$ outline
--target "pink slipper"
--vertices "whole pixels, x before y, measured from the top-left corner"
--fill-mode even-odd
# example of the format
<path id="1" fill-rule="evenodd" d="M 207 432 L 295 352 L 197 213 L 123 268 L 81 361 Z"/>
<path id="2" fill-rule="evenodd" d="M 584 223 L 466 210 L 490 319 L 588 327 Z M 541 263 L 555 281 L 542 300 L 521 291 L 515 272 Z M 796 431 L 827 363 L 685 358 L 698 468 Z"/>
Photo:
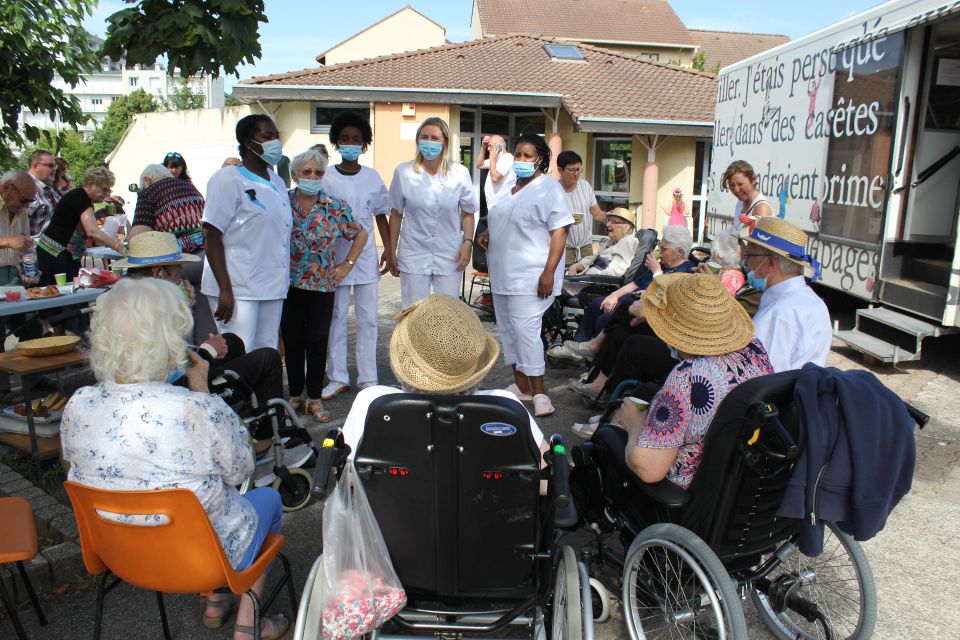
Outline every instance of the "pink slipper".
<path id="1" fill-rule="evenodd" d="M 526 402 L 527 401 L 531 401 L 533 398 L 529 395 L 522 392 L 519 388 L 516 383 L 512 383 L 512 384 L 505 388 L 504 390 L 516 396 L 518 400 Z"/>
<path id="2" fill-rule="evenodd" d="M 533 397 L 534 417 L 543 417 L 551 415 L 556 411 L 549 397 L 544 394 L 538 394 Z"/>

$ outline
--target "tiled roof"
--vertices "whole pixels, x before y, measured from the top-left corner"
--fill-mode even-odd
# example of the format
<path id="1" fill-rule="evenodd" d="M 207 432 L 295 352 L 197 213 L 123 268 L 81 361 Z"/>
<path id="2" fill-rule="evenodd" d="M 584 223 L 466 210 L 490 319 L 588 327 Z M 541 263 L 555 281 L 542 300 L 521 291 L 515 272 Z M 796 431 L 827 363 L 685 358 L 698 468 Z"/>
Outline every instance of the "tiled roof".
<path id="1" fill-rule="evenodd" d="M 467 93 L 559 94 L 566 109 L 575 120 L 582 118 L 684 122 L 712 122 L 717 84 L 713 75 L 642 60 L 637 57 L 583 44 L 578 45 L 585 62 L 554 62 L 542 46 L 557 41 L 529 34 L 477 40 L 330 66 L 248 79 L 236 86 L 248 97 L 270 98 L 269 90 L 257 96 L 257 87 L 331 87 L 381 89 L 439 90 Z"/>
<path id="2" fill-rule="evenodd" d="M 704 30 L 690 29 L 690 34 L 704 52 L 706 57 L 706 69 L 711 69 L 718 63 L 724 67 L 790 41 L 788 36 L 782 35 Z"/>
<path id="3" fill-rule="evenodd" d="M 558 38 L 597 42 L 652 43 L 683 45 L 692 48 L 695 44 L 683 23 L 666 0 L 529 0 L 519 3 L 514 0 L 473 0 L 477 3 L 483 36 L 489 37 L 523 33 L 536 33 Z"/>

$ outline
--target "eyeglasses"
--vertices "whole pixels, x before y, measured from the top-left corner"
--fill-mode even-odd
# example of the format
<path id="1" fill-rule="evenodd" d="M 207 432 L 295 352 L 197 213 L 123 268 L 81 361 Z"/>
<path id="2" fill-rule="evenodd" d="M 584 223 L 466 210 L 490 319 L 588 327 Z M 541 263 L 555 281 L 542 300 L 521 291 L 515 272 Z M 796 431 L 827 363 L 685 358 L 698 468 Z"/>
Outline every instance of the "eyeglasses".
<path id="1" fill-rule="evenodd" d="M 325 170 L 302 169 L 298 172 L 304 176 L 315 176 L 321 179 L 325 174 Z"/>
<path id="2" fill-rule="evenodd" d="M 23 197 L 23 192 L 18 188 L 16 184 L 11 183 L 10 186 L 17 192 L 19 199 L 19 204 L 22 206 L 28 206 L 33 203 L 35 198 L 30 198 L 28 199 Z"/>
<path id="3" fill-rule="evenodd" d="M 47 168 L 56 169 L 58 164 L 54 163 L 49 163 L 37 162 L 33 164 L 49 167 Z"/>
<path id="4" fill-rule="evenodd" d="M 583 173 L 583 169 L 579 168 L 575 169 L 565 168 L 563 171 L 572 175 L 580 175 Z"/>

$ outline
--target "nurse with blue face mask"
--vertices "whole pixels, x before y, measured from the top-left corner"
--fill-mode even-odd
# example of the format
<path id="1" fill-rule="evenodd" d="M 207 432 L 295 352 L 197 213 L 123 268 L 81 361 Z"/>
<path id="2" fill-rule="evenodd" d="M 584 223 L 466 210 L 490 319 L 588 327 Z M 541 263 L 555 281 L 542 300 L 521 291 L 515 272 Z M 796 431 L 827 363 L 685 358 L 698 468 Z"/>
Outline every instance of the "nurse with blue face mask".
<path id="1" fill-rule="evenodd" d="M 391 273 L 401 278 L 401 301 L 404 308 L 435 293 L 458 296 L 463 272 L 472 257 L 474 215 L 478 207 L 469 170 L 461 164 L 451 162 L 449 158 L 449 128 L 444 120 L 432 116 L 421 123 L 416 136 L 417 148 L 414 160 L 403 163 L 396 168 L 390 187 L 391 205 L 390 234 L 395 258 L 390 266 Z"/>

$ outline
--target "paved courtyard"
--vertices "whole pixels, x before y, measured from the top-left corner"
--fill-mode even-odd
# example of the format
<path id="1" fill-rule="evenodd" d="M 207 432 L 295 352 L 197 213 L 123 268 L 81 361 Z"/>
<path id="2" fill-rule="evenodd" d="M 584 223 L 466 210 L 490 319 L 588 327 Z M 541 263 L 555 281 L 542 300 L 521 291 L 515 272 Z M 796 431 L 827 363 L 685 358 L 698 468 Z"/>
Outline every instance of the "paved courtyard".
<path id="1" fill-rule="evenodd" d="M 918 437 L 918 461 L 913 489 L 892 514 L 884 531 L 864 545 L 877 581 L 879 610 L 876 639 L 956 637 L 960 616 L 955 606 L 958 595 L 957 576 L 960 565 L 960 416 L 960 338 L 950 337 L 927 341 L 923 363 L 872 369 L 888 387 L 934 418 Z M 90 581 L 44 602 L 50 625 L 41 629 L 29 609 L 21 616 L 32 638 L 81 638 L 92 634 L 95 597 Z M 162 638 L 154 596 L 123 584 L 107 597 L 104 638 Z M 312 504 L 302 511 L 284 516 L 285 550 L 292 563 L 298 594 L 320 547 L 322 505 Z M 558 410 L 555 416 L 539 421 L 546 435 L 560 431 L 571 444 L 579 441 L 570 428 L 575 421 L 584 421 L 589 412 L 565 385 L 578 372 L 574 369 L 548 369 L 547 388 Z M 207 640 L 230 637 L 229 628 L 211 632 L 200 626 L 201 602 L 196 595 L 167 596 L 167 605 L 173 637 L 183 640 Z M 394 314 L 399 310 L 399 284 L 395 278 L 382 280 L 380 302 L 380 381 L 393 384 L 387 352 Z M 859 355 L 835 344 L 828 364 L 845 369 L 866 367 Z M 607 640 L 628 636 L 622 622 L 613 620 L 596 627 L 596 637 Z M 501 364 L 495 367 L 484 386 L 501 388 L 512 380 L 509 369 Z M 350 407 L 352 394 L 328 403 L 335 422 L 342 421 Z M 746 603 L 751 638 L 771 638 Z M 14 638 L 9 620 L 0 621 L 0 638 Z M 841 324 L 850 319 L 840 312 Z"/>

